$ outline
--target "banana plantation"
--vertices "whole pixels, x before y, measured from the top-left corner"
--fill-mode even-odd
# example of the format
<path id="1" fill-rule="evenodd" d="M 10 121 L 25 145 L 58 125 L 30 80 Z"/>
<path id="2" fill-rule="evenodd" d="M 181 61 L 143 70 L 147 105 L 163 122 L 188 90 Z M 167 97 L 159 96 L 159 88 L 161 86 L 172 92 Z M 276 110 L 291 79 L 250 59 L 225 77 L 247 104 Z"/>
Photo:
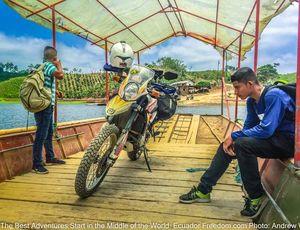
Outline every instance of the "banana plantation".
<path id="1" fill-rule="evenodd" d="M 72 74 L 68 73 L 64 76 L 63 80 L 59 81 L 58 89 L 62 92 L 64 93 L 64 97 L 67 98 L 84 98 L 91 97 L 95 98 L 100 97 L 104 97 L 105 93 L 105 75 L 104 71 L 99 73 L 81 74 L 75 73 L 77 74 Z M 115 83 L 111 80 L 110 85 L 111 89 L 116 87 Z"/>

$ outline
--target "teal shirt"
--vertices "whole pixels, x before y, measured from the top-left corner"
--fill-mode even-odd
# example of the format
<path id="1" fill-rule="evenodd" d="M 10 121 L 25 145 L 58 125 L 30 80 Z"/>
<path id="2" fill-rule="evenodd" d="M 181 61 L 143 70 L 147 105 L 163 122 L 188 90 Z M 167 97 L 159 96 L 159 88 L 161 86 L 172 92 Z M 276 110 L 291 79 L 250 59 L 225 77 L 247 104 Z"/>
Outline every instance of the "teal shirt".
<path id="1" fill-rule="evenodd" d="M 54 78 L 53 74 L 57 69 L 55 65 L 53 63 L 49 62 L 45 62 L 45 65 L 43 71 L 45 79 L 44 86 L 50 89 L 51 89 L 51 105 L 55 106 L 55 97 L 56 93 L 55 80 L 55 76 Z"/>

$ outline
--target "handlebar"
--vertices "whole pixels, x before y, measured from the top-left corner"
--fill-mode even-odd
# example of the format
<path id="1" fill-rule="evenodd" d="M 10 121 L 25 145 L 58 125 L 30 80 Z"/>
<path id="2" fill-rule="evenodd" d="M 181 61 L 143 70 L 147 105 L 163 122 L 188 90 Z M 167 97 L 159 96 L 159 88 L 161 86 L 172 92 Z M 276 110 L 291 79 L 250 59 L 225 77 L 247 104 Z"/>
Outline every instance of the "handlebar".
<path id="1" fill-rule="evenodd" d="M 153 88 L 161 92 L 165 92 L 164 93 L 169 95 L 171 94 L 175 94 L 176 93 L 176 89 L 175 87 L 160 83 L 152 83 L 150 84 L 154 87 Z"/>

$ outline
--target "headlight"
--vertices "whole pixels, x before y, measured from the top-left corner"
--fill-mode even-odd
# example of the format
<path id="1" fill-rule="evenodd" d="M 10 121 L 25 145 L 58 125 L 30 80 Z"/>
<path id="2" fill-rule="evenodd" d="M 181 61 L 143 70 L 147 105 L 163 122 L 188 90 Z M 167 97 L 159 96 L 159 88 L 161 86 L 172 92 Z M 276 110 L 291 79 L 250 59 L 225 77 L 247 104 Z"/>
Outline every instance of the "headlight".
<path id="1" fill-rule="evenodd" d="M 137 98 L 138 94 L 139 87 L 138 84 L 134 83 L 135 82 L 132 82 L 128 83 L 125 87 L 123 97 L 123 98 L 128 101 L 133 100 L 135 100 Z"/>

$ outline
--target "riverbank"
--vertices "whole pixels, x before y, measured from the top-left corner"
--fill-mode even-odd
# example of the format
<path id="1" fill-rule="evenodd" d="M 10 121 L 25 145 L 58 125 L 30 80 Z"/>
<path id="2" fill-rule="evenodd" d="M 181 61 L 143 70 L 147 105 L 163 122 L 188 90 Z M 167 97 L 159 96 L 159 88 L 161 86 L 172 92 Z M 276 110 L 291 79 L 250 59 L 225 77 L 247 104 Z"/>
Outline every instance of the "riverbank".
<path id="1" fill-rule="evenodd" d="M 93 101 L 91 102 L 87 101 L 89 100 L 83 99 L 85 100 L 80 99 L 76 100 L 72 99 L 73 100 L 60 100 L 59 99 L 58 104 L 79 104 L 94 103 L 98 103 Z M 0 104 L 19 104 L 21 103 L 19 99 L 17 98 L 0 98 Z"/>
<path id="2" fill-rule="evenodd" d="M 221 103 L 221 90 L 220 88 L 211 89 L 209 93 L 194 94 L 192 101 L 188 98 L 192 96 L 190 94 L 187 98 L 187 96 L 181 96 L 180 100 L 178 101 L 178 105 L 181 106 L 192 106 L 211 105 L 220 105 Z M 227 98 L 233 101 L 230 101 L 230 105 L 234 105 L 235 103 L 235 97 L 234 92 L 232 87 L 227 87 Z M 239 104 L 241 105 L 245 105 L 245 101 L 243 100 L 239 100 Z"/>
<path id="3" fill-rule="evenodd" d="M 178 102 L 178 106 L 191 106 L 212 105 L 220 105 L 221 103 L 221 88 L 216 88 L 209 91 L 211 92 L 208 93 L 194 94 L 192 100 L 188 99 L 191 95 L 187 96 L 181 96 L 181 98 Z M 85 98 L 83 99 L 66 99 L 60 100 L 59 99 L 58 104 L 79 104 L 94 103 L 96 104 L 105 105 L 105 99 L 103 98 Z M 235 103 L 235 97 L 233 89 L 231 85 L 227 85 L 227 96 L 231 101 L 230 100 L 230 105 L 234 105 Z M 3 104 L 16 103 L 20 103 L 20 100 L 17 98 L 0 98 L 0 103 Z M 245 101 L 241 100 L 239 100 L 239 104 L 241 105 L 245 105 Z"/>

